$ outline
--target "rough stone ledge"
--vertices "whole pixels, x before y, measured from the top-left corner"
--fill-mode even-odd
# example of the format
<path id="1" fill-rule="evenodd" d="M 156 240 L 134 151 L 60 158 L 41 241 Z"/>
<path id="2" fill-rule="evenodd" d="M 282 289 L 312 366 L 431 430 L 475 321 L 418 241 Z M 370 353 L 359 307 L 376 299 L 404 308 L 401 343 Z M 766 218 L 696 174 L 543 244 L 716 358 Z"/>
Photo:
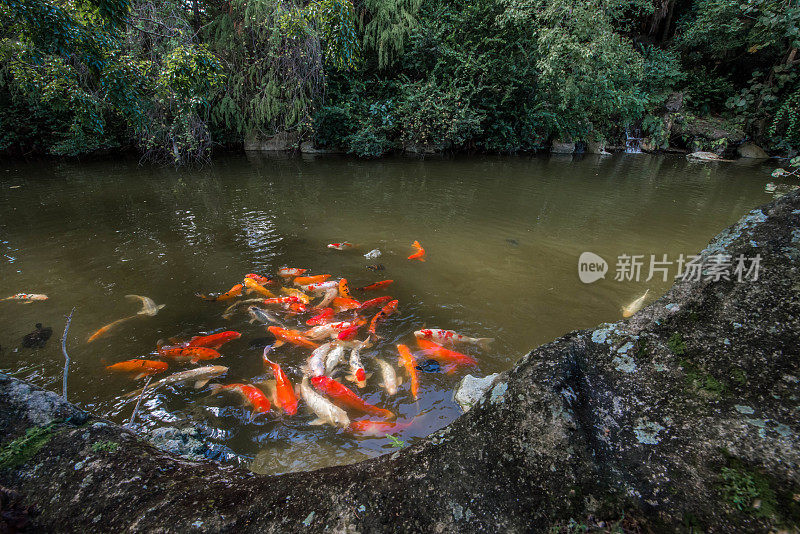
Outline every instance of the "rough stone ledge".
<path id="1" fill-rule="evenodd" d="M 37 448 L 11 466 L 0 463 L 0 485 L 16 491 L 38 512 L 32 519 L 34 532 L 285 532 L 290 531 L 409 532 L 547 531 L 585 525 L 600 529 L 618 526 L 631 531 L 686 531 L 692 528 L 710 532 L 796 530 L 800 519 L 800 449 L 798 443 L 800 404 L 800 194 L 792 194 L 754 211 L 719 235 L 701 254 L 762 255 L 758 281 L 679 281 L 665 295 L 628 320 L 571 333 L 532 351 L 501 376 L 469 412 L 416 446 L 354 465 L 276 476 L 262 476 L 208 461 L 190 461 L 156 449 L 131 432 L 83 412 L 53 394 L 0 374 L 0 460 L 36 441 Z M 22 446 L 19 439 L 32 426 L 42 429 Z"/>

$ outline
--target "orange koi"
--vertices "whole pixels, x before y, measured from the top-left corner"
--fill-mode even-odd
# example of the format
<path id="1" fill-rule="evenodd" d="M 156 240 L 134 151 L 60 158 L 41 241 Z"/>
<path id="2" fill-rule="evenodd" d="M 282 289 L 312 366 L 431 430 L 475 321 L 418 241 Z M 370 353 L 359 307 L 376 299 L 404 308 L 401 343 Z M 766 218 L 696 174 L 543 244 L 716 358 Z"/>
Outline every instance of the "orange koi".
<path id="1" fill-rule="evenodd" d="M 120 324 L 134 318 L 139 315 L 133 315 L 116 320 L 102 327 L 96 331 L 88 338 L 87 342 L 92 342 Z"/>
<path id="2" fill-rule="evenodd" d="M 401 423 L 386 421 L 361 420 L 359 421 L 351 421 L 350 426 L 347 428 L 351 431 L 361 433 L 368 436 L 384 436 L 392 432 L 397 432 L 409 427 L 413 421 L 409 421 L 405 423 Z"/>
<path id="3" fill-rule="evenodd" d="M 331 308 L 325 308 L 321 313 L 307 320 L 305 324 L 312 326 L 316 326 L 324 324 L 328 322 L 334 315 L 334 310 Z"/>
<path id="4" fill-rule="evenodd" d="M 419 384 L 418 373 L 416 367 L 416 360 L 406 345 L 398 344 L 397 349 L 399 353 L 399 363 L 404 367 L 410 378 L 411 382 L 411 392 L 415 399 L 415 401 L 418 397 L 418 392 Z"/>
<path id="5" fill-rule="evenodd" d="M 284 267 L 278 270 L 279 276 L 286 278 L 290 278 L 300 276 L 308 271 L 308 269 L 304 269 Z"/>
<path id="6" fill-rule="evenodd" d="M 476 359 L 470 356 L 446 348 L 425 338 L 416 338 L 419 346 L 425 353 L 441 363 L 472 366 L 478 363 Z"/>
<path id="7" fill-rule="evenodd" d="M 419 242 L 415 240 L 412 245 L 416 250 L 416 252 L 412 254 L 407 258 L 410 260 L 418 260 L 423 262 L 425 261 L 424 257 L 426 253 L 424 249 Z"/>
<path id="8" fill-rule="evenodd" d="M 160 356 L 180 362 L 184 362 L 188 361 L 192 363 L 197 363 L 198 361 L 211 360 L 222 356 L 217 350 L 204 347 L 178 347 L 159 347 L 157 351 Z"/>
<path id="9" fill-rule="evenodd" d="M 244 278 L 244 284 L 250 292 L 255 292 L 267 298 L 274 298 L 275 295 L 257 282 L 251 278 Z"/>
<path id="10" fill-rule="evenodd" d="M 254 416 L 258 414 L 270 412 L 271 406 L 270 402 L 267 396 L 259 389 L 253 385 L 240 383 L 226 385 L 214 384 L 210 386 L 213 392 L 228 391 L 234 392 L 240 395 L 244 401 L 252 407 Z"/>
<path id="11" fill-rule="evenodd" d="M 264 276 L 252 273 L 245 274 L 245 278 L 249 278 L 252 279 L 261 285 L 272 285 L 276 284 L 276 280 L 267 276 Z"/>
<path id="12" fill-rule="evenodd" d="M 228 291 L 224 293 L 214 296 L 213 294 L 209 295 L 205 295 L 197 292 L 196 296 L 208 301 L 222 301 L 229 300 L 241 296 L 244 288 L 243 284 L 237 284 Z"/>
<path id="13" fill-rule="evenodd" d="M 349 291 L 348 283 L 346 279 L 342 278 L 339 282 L 338 286 L 339 296 L 348 299 L 353 299 Z"/>
<path id="14" fill-rule="evenodd" d="M 356 289 L 360 291 L 370 291 L 382 289 L 393 283 L 393 280 L 385 280 L 357 288 Z"/>
<path id="15" fill-rule="evenodd" d="M 332 276 L 329 274 L 322 274 L 324 275 L 307 276 L 297 277 L 293 280 L 294 285 L 300 286 L 305 285 L 321 283 L 325 281 Z"/>
<path id="16" fill-rule="evenodd" d="M 263 358 L 266 363 L 271 366 L 275 379 L 275 404 L 289 415 L 295 415 L 297 411 L 297 406 L 298 402 L 293 388 L 287 376 L 281 368 L 279 364 L 270 360 L 267 355 L 271 347 L 264 348 Z"/>
<path id="17" fill-rule="evenodd" d="M 311 378 L 311 383 L 315 388 L 329 397 L 337 404 L 342 407 L 363 412 L 381 417 L 385 419 L 393 419 L 397 416 L 390 411 L 373 405 L 368 403 L 362 399 L 351 390 L 339 382 L 329 377 L 323 375 Z"/>
<path id="18" fill-rule="evenodd" d="M 309 340 L 300 332 L 296 330 L 286 329 L 275 326 L 271 326 L 266 329 L 274 335 L 276 339 L 293 344 L 310 348 L 316 348 L 320 345 Z"/>
<path id="19" fill-rule="evenodd" d="M 237 339 L 241 337 L 241 333 L 234 331 L 226 331 L 204 336 L 196 336 L 191 339 L 186 346 L 189 347 L 203 347 L 217 349 L 227 342 Z"/>
<path id="20" fill-rule="evenodd" d="M 388 316 L 392 314 L 396 311 L 398 304 L 398 300 L 392 300 L 387 304 L 372 318 L 370 322 L 369 330 L 370 337 L 378 337 L 376 331 L 377 325 L 385 320 Z"/>
<path id="21" fill-rule="evenodd" d="M 335 297 L 332 302 L 332 304 L 338 313 L 339 312 L 346 311 L 355 309 L 359 309 L 361 307 L 361 303 L 356 300 L 351 298 Z"/>
<path id="22" fill-rule="evenodd" d="M 138 373 L 132 378 L 136 379 L 160 373 L 164 371 L 168 368 L 168 364 L 165 362 L 142 359 L 132 359 L 107 366 L 106 369 L 113 372 L 131 372 Z"/>
<path id="23" fill-rule="evenodd" d="M 392 300 L 392 296 L 384 296 L 380 297 L 366 301 L 357 308 L 357 312 L 361 312 L 374 307 L 381 306 L 388 302 Z"/>

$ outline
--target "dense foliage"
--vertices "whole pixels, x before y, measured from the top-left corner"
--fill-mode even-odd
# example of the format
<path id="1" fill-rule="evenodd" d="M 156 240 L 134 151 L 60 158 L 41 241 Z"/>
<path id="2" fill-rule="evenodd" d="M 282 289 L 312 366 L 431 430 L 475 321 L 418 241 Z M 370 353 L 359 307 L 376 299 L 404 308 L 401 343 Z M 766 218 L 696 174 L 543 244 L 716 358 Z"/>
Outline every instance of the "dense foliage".
<path id="1" fill-rule="evenodd" d="M 214 145 L 231 146 L 286 130 L 299 132 L 301 138 L 369 158 L 397 150 L 428 152 L 455 150 L 510 152 L 540 148 L 554 139 L 579 141 L 620 139 L 628 128 L 644 129 L 658 146 L 669 143 L 664 105 L 671 94 L 682 93 L 683 113 L 690 117 L 712 116 L 743 129 L 747 136 L 773 150 L 791 152 L 800 148 L 800 4 L 794 0 L 284 0 L 0 0 L 0 150 L 14 154 L 46 153 L 72 155 L 131 148 L 152 159 L 181 163 L 205 159 Z"/>

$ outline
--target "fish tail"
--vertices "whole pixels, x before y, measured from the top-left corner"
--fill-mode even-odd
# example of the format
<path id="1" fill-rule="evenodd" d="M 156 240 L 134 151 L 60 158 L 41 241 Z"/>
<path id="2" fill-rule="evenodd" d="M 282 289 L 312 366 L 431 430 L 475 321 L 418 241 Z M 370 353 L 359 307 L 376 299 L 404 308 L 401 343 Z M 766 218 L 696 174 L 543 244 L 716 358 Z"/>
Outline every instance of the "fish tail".
<path id="1" fill-rule="evenodd" d="M 267 363 L 274 366 L 274 362 L 268 357 L 269 352 L 274 348 L 274 345 L 266 345 L 264 348 L 262 356 L 263 360 Z"/>
<path id="2" fill-rule="evenodd" d="M 479 338 L 475 341 L 480 347 L 484 349 L 488 349 L 490 344 L 494 341 L 494 338 Z"/>

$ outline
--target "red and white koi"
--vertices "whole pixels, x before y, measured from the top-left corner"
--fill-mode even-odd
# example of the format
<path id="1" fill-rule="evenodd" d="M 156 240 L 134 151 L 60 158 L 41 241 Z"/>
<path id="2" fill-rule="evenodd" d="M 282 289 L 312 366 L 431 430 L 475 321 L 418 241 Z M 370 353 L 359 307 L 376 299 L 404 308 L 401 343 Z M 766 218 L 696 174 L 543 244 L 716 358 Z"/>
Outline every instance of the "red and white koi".
<path id="1" fill-rule="evenodd" d="M 287 267 L 283 267 L 278 270 L 278 275 L 284 278 L 291 278 L 302 275 L 308 271 L 308 269 L 291 268 Z"/>
<path id="2" fill-rule="evenodd" d="M 0 301 L 4 301 L 11 300 L 20 301 L 27 304 L 37 301 L 43 301 L 48 299 L 48 296 L 43 294 L 39 294 L 17 293 L 17 294 L 1 299 Z"/>
<path id="3" fill-rule="evenodd" d="M 366 385 L 366 381 L 368 377 L 360 357 L 360 348 L 352 348 L 349 360 L 350 374 L 345 377 L 348 380 L 355 383 L 358 388 L 364 388 Z"/>
<path id="4" fill-rule="evenodd" d="M 332 243 L 327 245 L 327 248 L 329 248 L 341 251 L 347 248 L 352 248 L 353 246 L 351 243 L 347 242 L 342 242 L 340 243 Z"/>
<path id="5" fill-rule="evenodd" d="M 309 423 L 313 425 L 329 424 L 333 426 L 338 426 L 342 428 L 346 428 L 351 424 L 347 414 L 344 410 L 313 390 L 309 384 L 308 376 L 304 376 L 301 383 L 300 388 L 301 395 L 309 408 L 318 417 Z M 316 377 L 311 379 L 313 380 L 326 377 Z"/>
<path id="6" fill-rule="evenodd" d="M 326 293 L 329 289 L 336 288 L 338 294 L 338 280 L 334 280 L 332 281 L 328 281 L 316 283 L 309 284 L 300 286 L 302 290 L 310 294 L 318 296 Z"/>
<path id="7" fill-rule="evenodd" d="M 462 343 L 476 345 L 486 349 L 490 343 L 495 340 L 492 338 L 475 338 L 464 336 L 453 331 L 438 329 L 423 329 L 414 332 L 415 337 L 429 340 L 440 344 L 447 343 L 453 344 L 456 343 Z"/>

